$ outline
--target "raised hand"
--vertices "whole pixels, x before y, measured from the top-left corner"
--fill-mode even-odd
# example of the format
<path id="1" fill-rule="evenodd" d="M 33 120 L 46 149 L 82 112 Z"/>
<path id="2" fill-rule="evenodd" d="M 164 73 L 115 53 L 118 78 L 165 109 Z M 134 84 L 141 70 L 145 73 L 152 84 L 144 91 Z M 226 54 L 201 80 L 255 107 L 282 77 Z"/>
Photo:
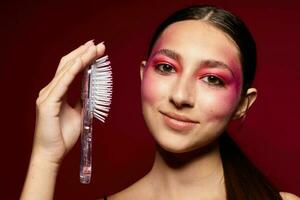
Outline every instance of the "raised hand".
<path id="1" fill-rule="evenodd" d="M 69 87 L 76 76 L 80 72 L 95 60 L 103 55 L 105 50 L 105 47 L 103 43 L 96 45 L 92 41 L 88 41 L 61 59 L 54 77 L 50 83 L 41 90 L 36 101 L 36 123 L 34 141 L 32 154 L 28 172 L 22 194 L 20 199 L 53 199 L 54 190 L 57 172 L 64 155 L 72 148 L 78 139 L 80 134 L 82 117 L 81 116 L 81 107 L 79 104 L 74 108 L 69 105 L 67 101 L 66 96 Z"/>
<path id="2" fill-rule="evenodd" d="M 36 101 L 37 109 L 36 128 L 35 132 L 34 147 L 33 153 L 42 153 L 45 159 L 48 159 L 53 162 L 60 162 L 64 154 L 68 152 L 75 144 L 80 134 L 81 124 L 81 109 L 79 105 L 73 108 L 66 102 L 66 93 L 75 76 L 97 58 L 103 55 L 105 48 L 103 44 L 94 45 L 92 41 L 86 43 L 62 58 L 60 62 L 55 75 L 52 81 L 40 91 L 39 96 Z"/>

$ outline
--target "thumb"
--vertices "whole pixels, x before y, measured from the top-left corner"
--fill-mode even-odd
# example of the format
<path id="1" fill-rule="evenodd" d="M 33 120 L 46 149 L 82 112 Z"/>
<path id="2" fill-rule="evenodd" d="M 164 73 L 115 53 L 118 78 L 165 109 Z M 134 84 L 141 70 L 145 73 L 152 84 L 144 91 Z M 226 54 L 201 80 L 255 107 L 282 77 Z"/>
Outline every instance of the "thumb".
<path id="1" fill-rule="evenodd" d="M 75 104 L 74 109 L 74 110 L 80 114 L 81 114 L 82 107 L 81 102 L 82 101 L 79 101 Z"/>

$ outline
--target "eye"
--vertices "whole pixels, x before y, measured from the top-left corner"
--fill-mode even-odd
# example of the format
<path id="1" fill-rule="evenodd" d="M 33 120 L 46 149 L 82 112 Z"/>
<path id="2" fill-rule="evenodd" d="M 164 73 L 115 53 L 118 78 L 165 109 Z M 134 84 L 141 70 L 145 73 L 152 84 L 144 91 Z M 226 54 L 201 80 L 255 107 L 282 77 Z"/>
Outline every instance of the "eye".
<path id="1" fill-rule="evenodd" d="M 204 77 L 203 76 L 202 80 L 210 85 L 218 86 L 221 87 L 225 85 L 224 82 L 224 81 L 217 77 L 213 75 L 209 75 Z"/>
<path id="2" fill-rule="evenodd" d="M 161 64 L 157 64 L 155 67 L 156 70 L 161 73 L 166 74 L 172 73 L 176 72 L 174 67 L 172 65 L 164 63 L 159 63 Z"/>

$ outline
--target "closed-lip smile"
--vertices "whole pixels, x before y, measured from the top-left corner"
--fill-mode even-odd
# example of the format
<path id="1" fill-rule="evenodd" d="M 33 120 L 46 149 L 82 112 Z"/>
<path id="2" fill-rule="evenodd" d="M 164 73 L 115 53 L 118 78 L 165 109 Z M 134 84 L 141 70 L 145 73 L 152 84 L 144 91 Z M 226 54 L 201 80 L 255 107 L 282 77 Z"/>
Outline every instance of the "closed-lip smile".
<path id="1" fill-rule="evenodd" d="M 200 122 L 190 119 L 190 118 L 183 115 L 178 114 L 171 112 L 164 112 L 160 111 L 161 115 L 162 114 L 165 124 L 170 128 L 176 131 L 182 132 L 183 131 L 187 131 L 191 129 L 197 124 Z"/>
<path id="2" fill-rule="evenodd" d="M 160 114 L 161 112 L 164 116 L 165 115 L 170 118 L 174 119 L 178 121 L 187 122 L 194 123 L 198 123 L 198 122 L 187 117 L 183 115 L 175 114 L 177 113 L 168 112 L 164 112 L 160 111 Z"/>

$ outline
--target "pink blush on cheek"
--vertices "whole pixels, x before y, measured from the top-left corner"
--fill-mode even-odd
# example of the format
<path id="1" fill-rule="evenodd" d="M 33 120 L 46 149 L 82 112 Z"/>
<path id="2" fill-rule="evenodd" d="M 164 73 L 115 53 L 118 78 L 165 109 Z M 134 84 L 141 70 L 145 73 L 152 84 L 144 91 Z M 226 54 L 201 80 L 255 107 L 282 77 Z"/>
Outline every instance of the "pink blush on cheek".
<path id="1" fill-rule="evenodd" d="M 210 118 L 215 119 L 226 118 L 231 115 L 236 108 L 237 104 L 239 100 L 239 97 L 234 88 L 231 88 L 231 89 L 221 91 L 219 90 L 202 91 L 205 92 L 205 95 L 201 95 L 198 97 L 199 107 L 203 110 L 207 117 L 212 117 Z"/>
<path id="2" fill-rule="evenodd" d="M 150 104 L 154 104 L 161 99 L 166 95 L 169 87 L 169 85 L 165 83 L 163 78 L 159 75 L 155 73 L 153 68 L 151 65 L 149 68 L 145 70 L 144 75 L 144 77 L 142 81 L 142 88 L 141 86 L 142 92 L 143 101 L 145 101 Z"/>

